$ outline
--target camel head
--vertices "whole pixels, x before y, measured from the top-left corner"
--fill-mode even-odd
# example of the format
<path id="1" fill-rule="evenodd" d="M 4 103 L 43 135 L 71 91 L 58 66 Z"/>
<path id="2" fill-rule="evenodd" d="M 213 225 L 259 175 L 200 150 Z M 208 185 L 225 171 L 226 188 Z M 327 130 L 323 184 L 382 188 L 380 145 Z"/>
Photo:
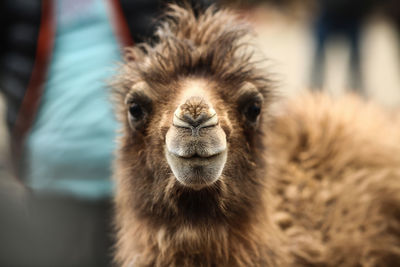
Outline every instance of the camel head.
<path id="1" fill-rule="evenodd" d="M 259 70 L 252 60 L 252 53 L 243 39 L 248 33 L 248 29 L 235 21 L 234 16 L 226 11 L 216 11 L 211 8 L 197 18 L 191 10 L 172 6 L 157 31 L 157 41 L 152 44 L 143 44 L 127 50 L 126 59 L 114 84 L 117 113 L 122 124 L 122 132 L 117 162 L 118 182 L 132 185 L 120 187 L 124 190 L 131 189 L 139 199 L 135 202 L 142 206 L 137 208 L 149 211 L 162 213 L 175 212 L 198 203 L 198 210 L 207 210 L 207 214 L 212 214 L 211 210 L 224 210 L 230 205 L 222 202 L 242 203 L 244 208 L 251 197 L 256 197 L 262 186 L 264 176 L 257 173 L 262 167 L 264 119 L 271 95 L 270 84 L 264 72 Z M 164 207 L 156 211 L 156 207 Z"/>

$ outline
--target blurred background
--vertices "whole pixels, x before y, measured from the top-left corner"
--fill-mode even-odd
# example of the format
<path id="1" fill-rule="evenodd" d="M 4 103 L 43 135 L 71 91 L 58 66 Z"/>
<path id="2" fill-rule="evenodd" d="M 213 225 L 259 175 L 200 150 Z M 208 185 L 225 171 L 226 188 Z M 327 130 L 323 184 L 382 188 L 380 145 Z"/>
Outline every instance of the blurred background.
<path id="1" fill-rule="evenodd" d="M 116 125 L 108 99 L 107 81 L 115 71 L 115 65 L 121 58 L 120 52 L 124 46 L 150 39 L 154 23 L 166 1 L 134 0 L 2 0 L 0 4 L 0 130 L 0 267 L 17 266 L 110 266 L 112 239 L 110 217 L 113 185 L 110 177 Z M 277 84 L 282 96 L 293 97 L 309 90 L 326 92 L 334 97 L 353 92 L 390 110 L 397 110 L 400 104 L 400 3 L 396 0 L 262 0 L 244 1 L 222 0 L 217 3 L 234 9 L 255 28 L 255 42 L 262 52 L 260 56 L 268 59 L 264 64 Z M 199 8 L 218 1 L 191 1 Z"/>

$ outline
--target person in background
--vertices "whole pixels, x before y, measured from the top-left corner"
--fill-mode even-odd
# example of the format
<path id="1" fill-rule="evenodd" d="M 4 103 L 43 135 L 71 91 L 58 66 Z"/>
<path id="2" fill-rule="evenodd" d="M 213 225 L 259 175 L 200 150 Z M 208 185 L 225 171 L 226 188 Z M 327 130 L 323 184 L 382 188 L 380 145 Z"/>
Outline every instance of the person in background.
<path id="1" fill-rule="evenodd" d="M 111 227 L 110 218 L 113 187 L 110 177 L 114 144 L 117 127 L 113 114 L 106 83 L 112 76 L 125 46 L 140 42 L 152 35 L 154 20 L 166 3 L 154 0 L 1 0 L 0 5 L 0 88 L 7 102 L 7 124 L 10 132 L 13 168 L 16 177 L 31 190 L 26 194 L 22 212 L 16 215 L 12 207 L 0 206 L 4 220 L 0 219 L 0 266 L 70 266 L 98 267 L 111 265 Z"/>
<path id="2" fill-rule="evenodd" d="M 324 79 L 325 56 L 327 44 L 331 38 L 338 35 L 343 37 L 349 45 L 350 49 L 350 63 L 349 82 L 348 86 L 353 90 L 361 94 L 364 94 L 363 90 L 361 64 L 360 38 L 365 19 L 372 8 L 373 0 L 318 0 L 318 11 L 313 28 L 316 45 L 314 60 L 312 68 L 311 88 L 318 90 L 323 89 Z"/>

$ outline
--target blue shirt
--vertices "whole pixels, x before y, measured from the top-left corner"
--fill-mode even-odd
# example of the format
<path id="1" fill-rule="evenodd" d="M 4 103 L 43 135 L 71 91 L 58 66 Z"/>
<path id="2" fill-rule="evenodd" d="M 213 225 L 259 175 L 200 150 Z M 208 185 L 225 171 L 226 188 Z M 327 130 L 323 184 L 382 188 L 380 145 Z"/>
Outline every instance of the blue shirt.
<path id="1" fill-rule="evenodd" d="M 120 58 L 120 50 L 111 26 L 106 4 L 103 0 L 56 0 L 56 11 L 57 23 L 54 49 L 47 80 L 44 86 L 44 93 L 37 118 L 27 141 L 27 182 L 35 191 L 71 195 L 83 198 L 97 199 L 110 196 L 112 192 L 111 171 L 112 154 L 114 149 L 114 140 L 117 125 L 113 114 L 106 82 L 112 75 L 117 62 Z"/>

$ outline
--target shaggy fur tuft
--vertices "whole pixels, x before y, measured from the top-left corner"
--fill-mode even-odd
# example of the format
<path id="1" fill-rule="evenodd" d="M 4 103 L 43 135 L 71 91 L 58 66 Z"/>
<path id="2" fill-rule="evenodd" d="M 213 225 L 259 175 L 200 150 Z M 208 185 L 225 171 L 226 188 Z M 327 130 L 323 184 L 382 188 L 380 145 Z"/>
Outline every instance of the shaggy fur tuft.
<path id="1" fill-rule="evenodd" d="M 113 82 L 114 94 L 117 103 L 122 103 L 133 84 L 144 81 L 162 87 L 178 81 L 184 76 L 200 76 L 207 77 L 211 76 L 215 80 L 229 85 L 236 84 L 231 90 L 236 90 L 246 81 L 256 82 L 266 99 L 270 99 L 271 89 L 271 82 L 262 70 L 258 69 L 253 58 L 254 49 L 250 49 L 245 39 L 252 33 L 247 25 L 238 23 L 237 17 L 227 10 L 218 10 L 212 6 L 203 13 L 197 17 L 191 8 L 171 5 L 166 12 L 156 32 L 157 41 L 155 44 L 143 43 L 126 49 L 125 58 L 125 63 L 121 69 L 120 74 Z M 167 90 L 154 90 L 150 88 L 155 97 L 171 92 Z"/>
<path id="2" fill-rule="evenodd" d="M 116 261 L 120 266 L 354 266 L 400 266 L 400 130 L 389 116 L 377 108 L 350 96 L 336 102 L 323 95 L 308 95 L 280 104 L 278 113 L 273 116 L 269 113 L 273 90 L 265 72 L 259 69 L 253 61 L 250 47 L 245 41 L 248 31 L 230 12 L 211 8 L 198 16 L 190 9 L 172 5 L 158 28 L 155 44 L 142 44 L 128 50 L 119 75 L 113 84 L 117 115 L 122 127 L 114 174 L 117 184 L 115 224 L 117 232 Z M 187 95 L 202 91 L 218 115 L 219 125 L 226 136 L 228 157 L 220 178 L 210 186 L 197 190 L 182 186 L 174 176 L 165 158 L 166 134 L 172 126 L 174 112 Z M 248 119 L 249 105 L 258 104 L 253 111 L 261 107 L 261 114 L 252 120 Z"/>

